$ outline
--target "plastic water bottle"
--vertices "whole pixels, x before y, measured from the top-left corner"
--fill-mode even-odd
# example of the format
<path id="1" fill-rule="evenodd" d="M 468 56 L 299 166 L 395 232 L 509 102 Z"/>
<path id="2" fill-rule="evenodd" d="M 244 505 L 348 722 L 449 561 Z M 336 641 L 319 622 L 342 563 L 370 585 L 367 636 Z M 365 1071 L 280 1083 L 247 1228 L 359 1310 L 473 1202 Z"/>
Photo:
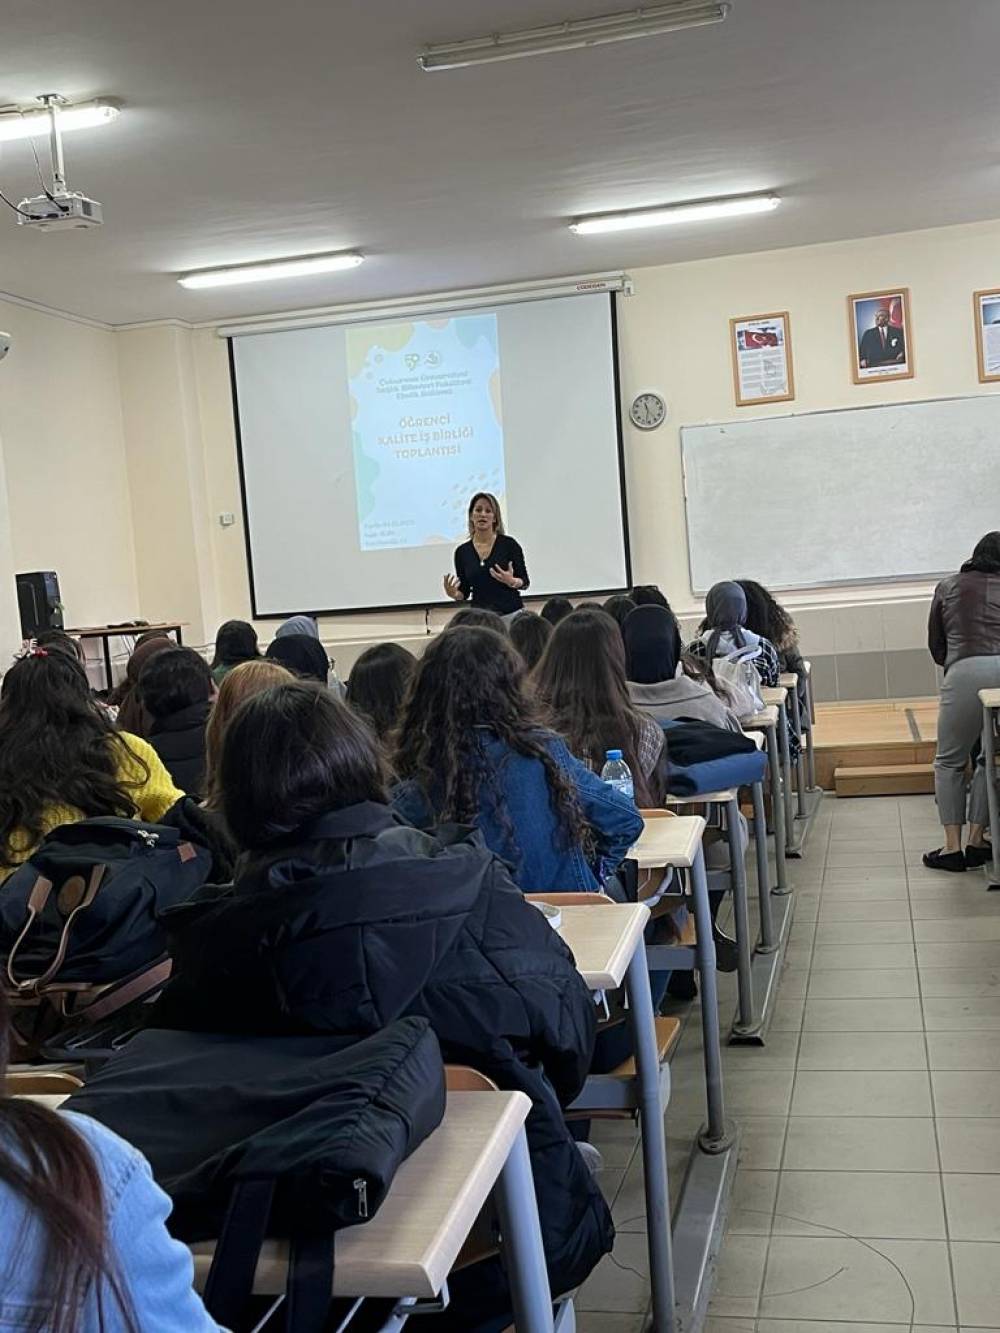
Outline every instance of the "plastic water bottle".
<path id="1" fill-rule="evenodd" d="M 606 760 L 601 773 L 601 779 L 615 790 L 626 796 L 634 801 L 634 784 L 632 774 L 628 766 L 623 759 L 623 753 L 619 748 L 606 751 Z"/>

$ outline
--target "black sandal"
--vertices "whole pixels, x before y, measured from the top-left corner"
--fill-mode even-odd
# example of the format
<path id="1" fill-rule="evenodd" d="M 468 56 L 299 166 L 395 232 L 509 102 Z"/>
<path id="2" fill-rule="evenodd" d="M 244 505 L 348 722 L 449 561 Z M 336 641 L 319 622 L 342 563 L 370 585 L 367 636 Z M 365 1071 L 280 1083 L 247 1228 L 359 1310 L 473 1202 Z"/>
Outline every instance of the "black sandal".
<path id="1" fill-rule="evenodd" d="M 947 853 L 942 848 L 923 854 L 922 860 L 924 865 L 931 869 L 940 870 L 956 873 L 965 872 L 967 867 L 965 856 L 962 851 Z"/>

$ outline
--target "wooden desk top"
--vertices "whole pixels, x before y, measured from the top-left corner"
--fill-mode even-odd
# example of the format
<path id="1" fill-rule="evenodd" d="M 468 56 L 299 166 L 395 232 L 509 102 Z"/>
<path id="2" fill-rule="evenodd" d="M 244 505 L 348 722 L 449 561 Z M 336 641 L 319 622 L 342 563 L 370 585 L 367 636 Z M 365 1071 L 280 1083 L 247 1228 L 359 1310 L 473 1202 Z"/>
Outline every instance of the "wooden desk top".
<path id="1" fill-rule="evenodd" d="M 705 826 L 705 820 L 698 816 L 683 816 L 672 819 L 654 818 L 645 823 L 644 831 L 629 853 L 629 858 L 636 861 L 640 869 L 661 868 L 666 866 L 687 867 L 692 865 L 700 845 Z"/>
<path id="2" fill-rule="evenodd" d="M 789 690 L 796 689 L 798 682 L 798 673 L 794 672 L 782 672 L 779 677 L 779 686 L 785 689 Z"/>
<path id="3" fill-rule="evenodd" d="M 674 806 L 694 804 L 717 803 L 724 803 L 736 798 L 738 789 L 721 789 L 714 791 L 684 796 L 668 795 L 663 803 L 667 806 Z"/>
<path id="4" fill-rule="evenodd" d="M 590 990 L 614 989 L 621 985 L 635 949 L 641 946 L 642 934 L 651 914 L 644 904 L 595 903 L 591 905 L 569 905 L 561 906 L 562 922 L 558 933 L 573 951 L 577 968 Z M 665 825 L 681 821 L 662 820 Z"/>
<path id="5" fill-rule="evenodd" d="M 741 725 L 744 730 L 750 730 L 776 728 L 778 720 L 778 710 L 776 705 L 768 705 L 762 712 L 742 720 Z"/>
<path id="6" fill-rule="evenodd" d="M 762 687 L 760 691 L 761 698 L 767 706 L 775 706 L 779 707 L 787 701 L 788 689 L 780 686 L 778 687 Z"/>
<path id="7" fill-rule="evenodd" d="M 982 689 L 978 692 L 980 700 L 985 708 L 1000 708 L 1000 689 Z"/>
<path id="8" fill-rule="evenodd" d="M 440 1291 L 530 1111 L 530 1099 L 522 1092 L 448 1092 L 446 1114 L 440 1125 L 400 1167 L 382 1207 L 370 1222 L 338 1231 L 335 1240 L 334 1296 L 343 1297 L 433 1297 Z M 263 1246 L 254 1284 L 254 1294 L 277 1295 L 285 1290 L 289 1247 L 286 1241 L 268 1240 Z M 195 1286 L 202 1289 L 210 1266 L 213 1242 L 191 1245 L 195 1263 Z"/>
<path id="9" fill-rule="evenodd" d="M 186 622 L 166 622 L 143 625 L 127 625 L 66 628 L 65 633 L 83 638 L 92 637 L 137 637 L 152 631 L 170 631 L 188 627 Z"/>

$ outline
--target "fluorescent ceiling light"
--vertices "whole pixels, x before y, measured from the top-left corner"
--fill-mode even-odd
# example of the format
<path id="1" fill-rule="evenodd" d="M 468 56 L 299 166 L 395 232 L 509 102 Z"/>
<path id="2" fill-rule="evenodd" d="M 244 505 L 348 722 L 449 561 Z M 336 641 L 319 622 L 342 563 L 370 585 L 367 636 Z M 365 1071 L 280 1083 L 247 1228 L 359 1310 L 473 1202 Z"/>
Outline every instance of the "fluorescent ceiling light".
<path id="1" fill-rule="evenodd" d="M 195 289 L 237 285 L 319 274 L 354 268 L 363 262 L 364 256 L 353 252 L 334 253 L 271 261 L 189 273 L 179 277 L 178 281 L 182 286 Z"/>
<path id="2" fill-rule="evenodd" d="M 571 230 L 578 234 L 595 234 L 704 221 L 768 212 L 778 207 L 780 200 L 778 196 L 770 193 L 679 204 L 662 207 L 601 214 L 577 219 L 569 224 Z"/>
<path id="3" fill-rule="evenodd" d="M 707 3 L 703 0 L 675 0 L 666 3 L 590 18 L 571 20 L 549 25 L 503 33 L 496 33 L 473 39 L 427 46 L 417 60 L 421 68 L 428 72 L 600 45 L 722 22 L 733 8 L 730 3 Z"/>
<path id="4" fill-rule="evenodd" d="M 58 123 L 61 132 L 91 128 L 111 123 L 118 118 L 121 109 L 115 102 L 105 99 L 99 99 L 88 103 L 58 106 Z M 50 119 L 48 109 L 33 109 L 23 111 L 0 109 L 0 141 L 8 141 L 49 135 L 50 129 Z"/>

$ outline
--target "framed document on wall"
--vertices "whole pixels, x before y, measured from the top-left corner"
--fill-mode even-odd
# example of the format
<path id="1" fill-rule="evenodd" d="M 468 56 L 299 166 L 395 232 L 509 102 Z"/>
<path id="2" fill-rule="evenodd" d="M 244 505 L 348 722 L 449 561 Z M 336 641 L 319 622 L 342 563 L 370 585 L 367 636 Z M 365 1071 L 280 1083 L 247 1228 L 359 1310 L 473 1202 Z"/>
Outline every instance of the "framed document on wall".
<path id="1" fill-rule="evenodd" d="M 978 366 L 978 376 L 981 383 L 1000 381 L 1000 288 L 974 291 L 974 311 Z"/>
<path id="2" fill-rule="evenodd" d="M 790 321 L 788 311 L 729 319 L 735 400 L 738 407 L 792 400 L 795 396 L 790 334 Z"/>
<path id="3" fill-rule="evenodd" d="M 875 380 L 912 378 L 914 373 L 912 338 L 909 315 L 909 289 L 900 289 L 854 294 L 848 297 L 848 303 L 852 356 L 852 375 L 855 385 Z"/>

